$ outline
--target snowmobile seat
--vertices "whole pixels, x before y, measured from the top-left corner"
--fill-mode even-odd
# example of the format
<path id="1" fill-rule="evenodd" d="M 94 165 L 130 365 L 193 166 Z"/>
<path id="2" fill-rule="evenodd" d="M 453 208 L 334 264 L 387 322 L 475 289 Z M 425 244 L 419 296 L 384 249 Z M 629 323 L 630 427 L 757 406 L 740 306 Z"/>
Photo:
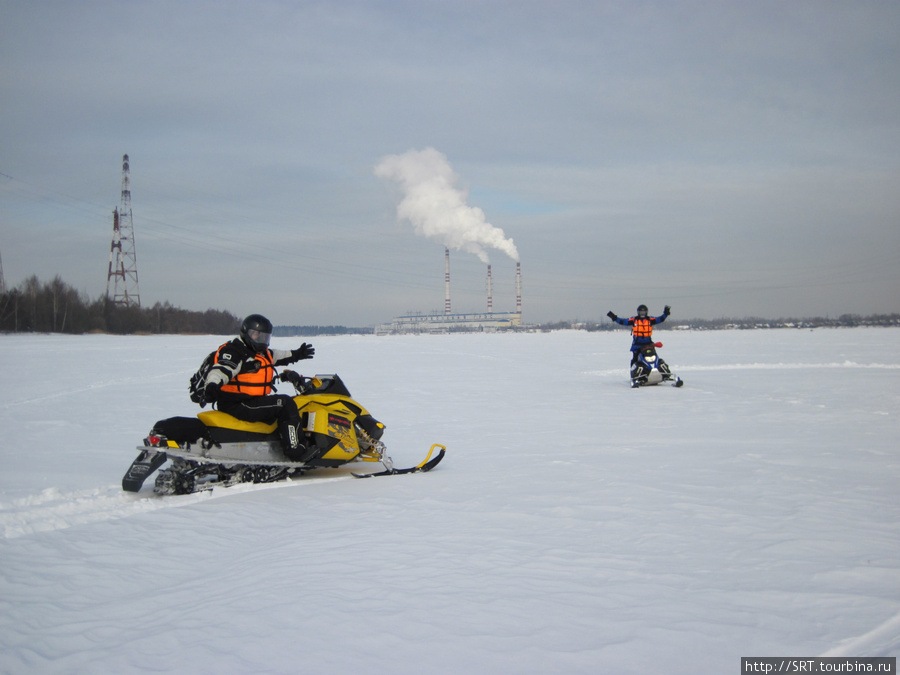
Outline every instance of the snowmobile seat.
<path id="1" fill-rule="evenodd" d="M 195 417 L 173 417 L 156 422 L 153 427 L 152 432 L 161 435 L 166 439 L 174 442 L 180 445 L 187 443 L 195 443 L 208 436 L 208 430 L 200 420 Z"/>
<path id="2" fill-rule="evenodd" d="M 216 410 L 200 412 L 197 416 L 204 426 L 243 431 L 260 434 L 268 434 L 275 433 L 278 423 L 250 422 L 244 421 L 237 418 L 224 412 Z"/>

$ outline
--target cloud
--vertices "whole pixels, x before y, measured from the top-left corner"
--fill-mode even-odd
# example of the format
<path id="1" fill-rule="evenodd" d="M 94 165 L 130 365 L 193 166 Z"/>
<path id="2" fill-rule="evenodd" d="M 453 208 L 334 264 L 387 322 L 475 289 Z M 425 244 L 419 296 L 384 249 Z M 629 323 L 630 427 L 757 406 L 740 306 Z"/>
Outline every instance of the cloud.
<path id="1" fill-rule="evenodd" d="M 505 236 L 503 230 L 488 223 L 482 209 L 467 205 L 467 194 L 455 186 L 457 179 L 445 155 L 433 148 L 429 147 L 420 151 L 412 150 L 400 155 L 390 155 L 383 158 L 375 168 L 375 176 L 400 183 L 404 195 L 397 208 L 398 218 L 412 223 L 417 233 L 438 241 L 447 247 L 474 254 L 484 263 L 490 263 L 486 248 L 497 249 L 518 262 L 519 256 L 513 240 Z"/>

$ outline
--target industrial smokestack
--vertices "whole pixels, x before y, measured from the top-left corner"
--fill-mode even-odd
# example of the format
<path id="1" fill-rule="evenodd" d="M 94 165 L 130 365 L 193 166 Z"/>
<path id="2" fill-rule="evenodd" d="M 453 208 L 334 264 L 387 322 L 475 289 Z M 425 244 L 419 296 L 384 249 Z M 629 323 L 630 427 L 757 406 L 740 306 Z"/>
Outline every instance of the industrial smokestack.
<path id="1" fill-rule="evenodd" d="M 492 275 L 491 266 L 489 263 L 487 266 L 487 310 L 488 314 L 493 313 L 492 290 Z"/>
<path id="2" fill-rule="evenodd" d="M 445 314 L 449 315 L 451 312 L 450 285 L 450 264 L 449 247 L 445 247 Z"/>
<path id="3" fill-rule="evenodd" d="M 520 315 L 522 311 L 521 292 L 521 279 L 520 264 L 518 261 L 516 264 L 516 313 Z"/>

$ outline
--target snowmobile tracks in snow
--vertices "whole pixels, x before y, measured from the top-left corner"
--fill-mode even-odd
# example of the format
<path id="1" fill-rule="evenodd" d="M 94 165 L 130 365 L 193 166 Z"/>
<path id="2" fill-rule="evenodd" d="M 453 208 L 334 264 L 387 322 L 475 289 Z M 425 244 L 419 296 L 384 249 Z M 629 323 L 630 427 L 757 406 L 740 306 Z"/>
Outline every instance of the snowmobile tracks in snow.
<path id="1" fill-rule="evenodd" d="M 140 493 L 124 492 L 118 485 L 89 489 L 65 491 L 54 488 L 48 488 L 38 493 L 0 503 L 0 538 L 11 539 L 46 532 L 62 530 L 77 526 L 129 517 L 162 509 L 194 505 L 200 502 L 256 490 L 320 485 L 326 482 L 355 480 L 349 472 L 338 469 L 339 475 L 313 476 L 262 484 L 246 483 L 233 486 L 226 490 L 206 491 L 183 495 L 162 496 L 147 489 Z"/>

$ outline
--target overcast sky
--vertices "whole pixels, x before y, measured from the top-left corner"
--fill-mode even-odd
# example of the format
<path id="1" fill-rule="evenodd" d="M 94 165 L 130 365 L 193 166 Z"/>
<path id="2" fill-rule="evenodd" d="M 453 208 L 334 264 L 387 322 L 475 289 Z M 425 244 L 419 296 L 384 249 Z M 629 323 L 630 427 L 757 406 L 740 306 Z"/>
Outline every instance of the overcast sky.
<path id="1" fill-rule="evenodd" d="M 55 274 L 93 299 L 106 293 L 113 210 L 120 202 L 123 154 L 129 154 L 140 299 L 145 307 L 162 300 L 187 309 L 266 313 L 276 324 L 374 325 L 410 311 L 443 311 L 445 244 L 451 245 L 454 312 L 486 311 L 486 267 L 482 257 L 397 212 L 411 194 L 400 173 L 375 169 L 411 156 L 443 159 L 443 185 L 461 201 L 460 209 L 502 232 L 505 249 L 480 246 L 492 264 L 495 311 L 514 310 L 514 251 L 522 264 L 524 321 L 601 320 L 609 309 L 628 316 L 643 302 L 656 314 L 670 303 L 675 318 L 816 316 L 900 312 L 900 3 L 889 0 L 532 2 L 447 0 L 183 2 L 0 0 L 0 257 L 8 287 L 34 274 L 48 282 Z"/>

